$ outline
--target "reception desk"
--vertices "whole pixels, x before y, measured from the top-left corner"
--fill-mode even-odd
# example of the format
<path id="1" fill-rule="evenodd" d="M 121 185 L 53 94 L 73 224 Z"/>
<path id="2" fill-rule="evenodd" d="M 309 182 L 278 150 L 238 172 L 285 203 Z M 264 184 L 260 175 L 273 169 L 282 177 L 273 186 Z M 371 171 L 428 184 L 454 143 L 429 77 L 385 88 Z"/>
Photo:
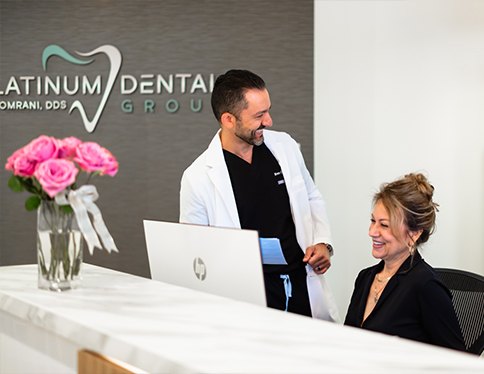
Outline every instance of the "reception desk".
<path id="1" fill-rule="evenodd" d="M 118 359 L 150 373 L 429 373 L 484 373 L 484 360 L 475 356 L 379 334 L 257 306 L 163 283 L 84 263 L 82 288 L 68 292 L 58 293 L 37 289 L 36 265 L 0 267 L 0 373 L 75 373 L 77 369 L 77 351 L 87 349 Z"/>

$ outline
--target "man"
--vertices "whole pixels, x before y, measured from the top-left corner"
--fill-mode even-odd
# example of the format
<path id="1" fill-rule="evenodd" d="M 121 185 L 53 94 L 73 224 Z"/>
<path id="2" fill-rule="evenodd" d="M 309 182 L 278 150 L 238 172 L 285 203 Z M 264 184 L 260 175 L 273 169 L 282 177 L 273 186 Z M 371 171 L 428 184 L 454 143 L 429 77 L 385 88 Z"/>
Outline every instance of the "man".
<path id="1" fill-rule="evenodd" d="M 185 171 L 181 181 L 180 204 L 180 222 L 187 223 L 258 230 L 260 238 L 278 238 L 288 265 L 263 265 L 267 303 L 270 307 L 300 314 L 333 321 L 338 319 L 337 310 L 323 275 L 331 265 L 330 257 L 332 253 L 329 225 L 325 209 L 325 204 L 306 167 L 298 145 L 288 134 L 264 129 L 272 127 L 272 119 L 269 113 L 271 106 L 270 96 L 262 78 L 247 70 L 231 70 L 217 78 L 213 89 L 211 101 L 213 111 L 221 127 L 207 149 Z"/>

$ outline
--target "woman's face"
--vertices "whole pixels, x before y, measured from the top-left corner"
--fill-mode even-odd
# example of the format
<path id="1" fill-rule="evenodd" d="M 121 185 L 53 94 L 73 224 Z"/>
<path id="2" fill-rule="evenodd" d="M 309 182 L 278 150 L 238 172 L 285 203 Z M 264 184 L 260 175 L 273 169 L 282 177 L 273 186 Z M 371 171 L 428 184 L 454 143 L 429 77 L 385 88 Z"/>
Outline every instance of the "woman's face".
<path id="1" fill-rule="evenodd" d="M 390 217 L 387 210 L 381 201 L 378 201 L 374 206 L 371 217 L 371 221 L 369 229 L 369 235 L 372 239 L 372 254 L 375 258 L 384 260 L 386 262 L 402 262 L 409 256 L 409 249 L 405 239 L 409 237 L 407 236 L 408 228 L 403 224 L 398 228 L 399 232 L 396 233 L 392 232 L 390 222 Z"/>

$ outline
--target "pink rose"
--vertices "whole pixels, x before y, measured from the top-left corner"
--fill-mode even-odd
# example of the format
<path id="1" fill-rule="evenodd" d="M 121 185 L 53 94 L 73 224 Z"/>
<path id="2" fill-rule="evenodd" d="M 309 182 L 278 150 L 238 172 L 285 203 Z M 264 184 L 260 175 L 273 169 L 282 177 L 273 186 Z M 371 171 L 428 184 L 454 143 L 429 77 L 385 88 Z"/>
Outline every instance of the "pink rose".
<path id="1" fill-rule="evenodd" d="M 52 198 L 57 194 L 74 183 L 78 174 L 78 170 L 73 161 L 62 159 L 49 159 L 39 164 L 34 174 L 34 175 L 38 180 L 45 192 Z"/>
<path id="2" fill-rule="evenodd" d="M 38 163 L 34 160 L 31 159 L 27 153 L 24 152 L 16 158 L 14 164 L 14 175 L 16 175 L 24 177 L 32 177 L 34 173 Z"/>
<path id="3" fill-rule="evenodd" d="M 103 150 L 106 152 L 105 157 L 104 165 L 104 169 L 101 173 L 101 174 L 105 174 L 110 176 L 113 177 L 117 174 L 119 167 L 119 165 L 115 157 L 106 149 Z"/>
<path id="4" fill-rule="evenodd" d="M 30 159 L 39 162 L 58 157 L 59 146 L 58 145 L 58 140 L 52 137 L 42 135 L 37 138 L 33 140 L 25 147 L 25 151 L 28 155 Z"/>
<path id="5" fill-rule="evenodd" d="M 59 142 L 59 152 L 58 157 L 61 158 L 73 158 L 75 155 L 76 150 L 77 146 L 81 144 L 82 142 L 81 140 L 75 137 L 68 137 L 61 140 Z"/>
<path id="6" fill-rule="evenodd" d="M 14 171 L 14 165 L 15 159 L 19 157 L 22 151 L 22 149 L 17 149 L 12 155 L 8 157 L 7 162 L 5 165 L 5 169 L 9 171 Z"/>
<path id="7" fill-rule="evenodd" d="M 25 148 L 21 148 L 13 153 L 8 159 L 5 166 L 6 170 L 12 171 L 15 175 L 23 177 L 31 177 L 34 173 L 37 162 L 29 158 L 27 153 L 25 152 Z"/>
<path id="8" fill-rule="evenodd" d="M 98 172 L 102 175 L 105 174 L 113 176 L 118 172 L 118 163 L 114 156 L 106 149 L 94 142 L 86 142 L 79 145 L 76 150 L 76 155 L 74 159 L 79 165 L 82 170 L 89 172 Z"/>

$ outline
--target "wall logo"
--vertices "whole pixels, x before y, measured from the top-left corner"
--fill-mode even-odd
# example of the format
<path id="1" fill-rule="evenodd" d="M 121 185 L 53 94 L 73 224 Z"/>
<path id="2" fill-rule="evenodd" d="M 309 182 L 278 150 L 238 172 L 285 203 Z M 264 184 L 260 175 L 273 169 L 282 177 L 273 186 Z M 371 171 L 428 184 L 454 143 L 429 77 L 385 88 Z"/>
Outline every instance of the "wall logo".
<path id="1" fill-rule="evenodd" d="M 196 257 L 193 262 L 193 267 L 195 275 L 198 279 L 202 281 L 205 280 L 207 272 L 206 271 L 206 266 L 202 259 L 198 257 Z"/>
<path id="2" fill-rule="evenodd" d="M 93 118 L 90 120 L 87 115 L 83 105 L 79 100 L 75 100 L 71 105 L 69 109 L 69 114 L 75 109 L 79 110 L 83 122 L 86 130 L 90 133 L 94 131 L 111 92 L 122 63 L 122 57 L 120 52 L 116 47 L 109 45 L 105 45 L 97 48 L 92 51 L 85 53 L 76 52 L 79 56 L 87 57 L 94 56 L 98 54 L 103 53 L 107 56 L 110 63 L 110 66 L 107 83 L 100 103 Z M 42 56 L 42 64 L 45 72 L 47 69 L 47 63 L 50 57 L 57 56 L 75 65 L 83 65 L 92 63 L 95 59 L 81 60 L 71 55 L 61 47 L 57 45 L 50 45 L 44 49 Z"/>
<path id="3" fill-rule="evenodd" d="M 46 76 L 35 76 L 31 74 L 10 77 L 4 85 L 0 80 L 0 111 L 57 111 L 68 110 L 69 115 L 78 110 L 86 131 L 90 133 L 94 132 L 113 90 L 121 70 L 122 60 L 122 55 L 119 49 L 112 45 L 102 45 L 88 52 L 80 52 L 70 53 L 60 45 L 51 44 L 44 49 L 42 55 L 42 66 Z M 205 95 L 213 90 L 214 74 L 204 75 L 200 73 L 180 73 L 158 74 L 149 72 L 136 75 L 130 74 L 123 74 L 119 76 L 120 95 L 127 96 L 121 103 L 121 111 L 126 114 L 134 113 L 136 107 L 142 108 L 142 113 L 154 113 L 157 109 L 157 99 L 162 96 L 170 96 L 164 103 L 164 111 L 173 114 L 179 111 L 182 105 L 186 105 L 192 112 L 200 112 L 202 108 L 202 99 L 200 95 Z M 48 66 L 50 58 L 56 57 L 75 67 L 89 65 L 96 61 L 97 56 L 107 57 L 109 69 L 104 83 L 102 75 L 75 75 L 74 70 L 64 75 L 55 75 Z M 90 117 L 86 108 L 86 100 L 96 108 Z M 189 98 L 189 103 L 182 104 L 181 100 L 188 95 L 197 95 Z M 61 95 L 74 97 L 72 101 L 61 99 L 57 100 Z M 56 96 L 56 100 L 51 100 L 52 95 Z M 100 99 L 98 103 L 96 98 L 98 95 Z"/>

